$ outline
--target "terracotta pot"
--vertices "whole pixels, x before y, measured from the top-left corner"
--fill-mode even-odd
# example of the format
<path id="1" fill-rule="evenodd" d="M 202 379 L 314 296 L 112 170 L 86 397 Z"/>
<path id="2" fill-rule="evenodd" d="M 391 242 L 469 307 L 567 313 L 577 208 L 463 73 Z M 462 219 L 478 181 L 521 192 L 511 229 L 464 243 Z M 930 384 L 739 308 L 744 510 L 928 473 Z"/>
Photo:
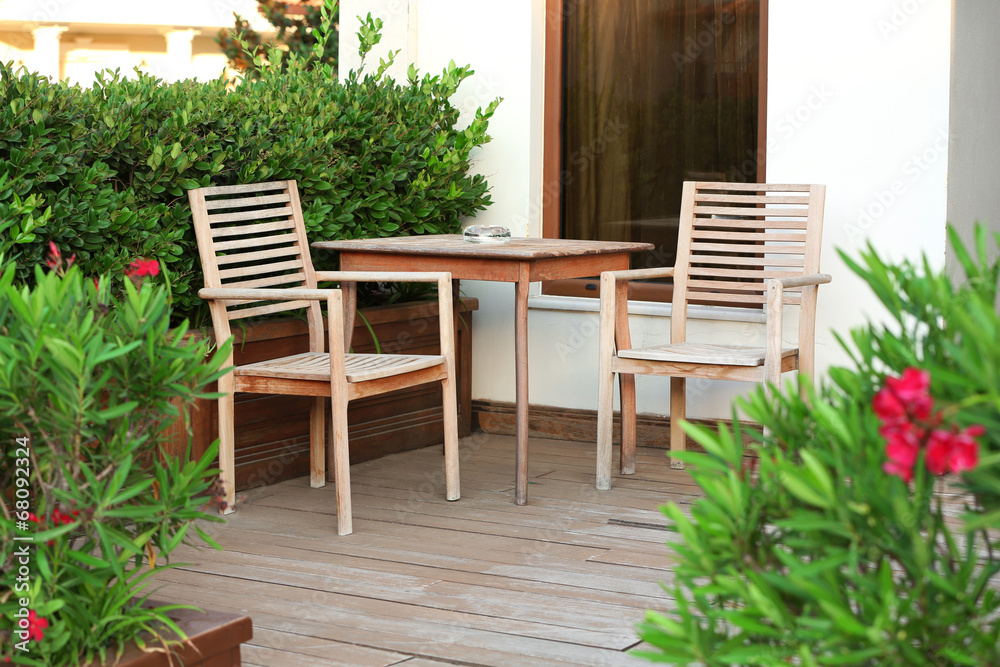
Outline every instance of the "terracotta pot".
<path id="1" fill-rule="evenodd" d="M 309 398 L 303 397 L 236 394 L 236 483 L 238 491 L 309 474 L 308 435 Z M 349 410 L 350 462 L 356 463 L 407 450 L 429 446 L 443 441 L 440 389 L 435 383 L 351 402 Z M 397 304 L 364 309 L 356 320 L 351 350 L 360 354 L 376 351 L 369 324 L 383 352 L 435 355 L 439 350 L 439 333 L 436 301 Z M 270 320 L 234 329 L 235 362 L 239 364 L 308 351 L 307 326 L 300 320 Z M 473 311 L 479 307 L 477 299 L 465 298 L 456 343 L 460 437 L 471 433 L 471 327 Z M 216 401 L 202 399 L 185 416 L 193 434 L 192 454 L 199 457 L 218 436 Z M 177 420 L 168 430 L 162 450 L 169 455 L 184 456 L 189 436 L 184 422 Z"/>

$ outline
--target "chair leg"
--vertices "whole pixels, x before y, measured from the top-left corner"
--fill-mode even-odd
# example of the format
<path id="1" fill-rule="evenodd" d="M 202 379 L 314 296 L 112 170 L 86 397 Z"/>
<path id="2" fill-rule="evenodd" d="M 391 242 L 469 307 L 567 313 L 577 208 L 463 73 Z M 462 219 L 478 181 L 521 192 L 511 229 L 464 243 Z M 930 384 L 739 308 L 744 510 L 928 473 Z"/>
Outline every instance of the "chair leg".
<path id="1" fill-rule="evenodd" d="M 635 378 L 634 374 L 619 374 L 619 381 L 621 401 L 621 435 L 620 458 L 620 473 L 624 475 L 635 474 L 636 438 L 637 423 L 636 414 L 636 401 Z"/>
<path id="2" fill-rule="evenodd" d="M 458 500 L 460 496 L 460 481 L 458 439 L 458 417 L 456 383 L 454 378 L 450 375 L 441 381 L 443 405 L 443 419 L 446 489 L 446 499 L 450 501 Z"/>
<path id="3" fill-rule="evenodd" d="M 221 511 L 222 514 L 230 514 L 235 512 L 235 439 L 234 412 L 234 396 L 231 392 L 218 400 L 219 448 L 218 452 L 221 475 L 221 480 L 223 485 L 225 506 Z"/>
<path id="4" fill-rule="evenodd" d="M 315 488 L 320 488 L 326 485 L 326 453 L 325 449 L 326 443 L 325 413 L 326 401 L 322 397 L 313 399 L 311 407 L 310 420 L 310 487 Z"/>
<path id="5" fill-rule="evenodd" d="M 686 378 L 671 377 L 670 382 L 670 466 L 674 469 L 684 469 L 685 465 L 682 461 L 676 460 L 673 455 L 686 450 L 686 435 L 681 427 L 681 423 L 686 417 Z"/>
<path id="6" fill-rule="evenodd" d="M 332 405 L 331 426 L 332 433 L 328 447 L 328 460 L 333 460 L 336 490 L 337 528 L 338 535 L 347 535 L 353 533 L 350 482 L 350 470 L 348 442 L 348 430 L 346 389 L 339 391 L 334 391 L 331 401 Z"/>
<path id="7" fill-rule="evenodd" d="M 600 362 L 599 394 L 598 401 L 598 420 L 596 468 L 596 488 L 600 490 L 609 490 L 611 486 L 612 449 L 613 431 L 613 413 L 614 373 L 610 371 L 610 359 L 606 359 L 606 352 L 602 350 Z"/>

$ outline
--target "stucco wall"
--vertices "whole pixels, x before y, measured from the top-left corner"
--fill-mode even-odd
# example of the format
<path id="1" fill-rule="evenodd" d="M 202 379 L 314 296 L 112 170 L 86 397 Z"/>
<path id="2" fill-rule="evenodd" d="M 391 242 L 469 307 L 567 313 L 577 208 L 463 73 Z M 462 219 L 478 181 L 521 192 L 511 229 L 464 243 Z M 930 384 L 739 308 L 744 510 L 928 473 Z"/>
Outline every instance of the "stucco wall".
<path id="1" fill-rule="evenodd" d="M 816 182 L 828 185 L 823 270 L 834 274 L 834 283 L 821 289 L 817 352 L 820 369 L 844 361 L 830 330 L 842 331 L 880 312 L 877 305 L 834 253 L 837 246 L 854 252 L 869 240 L 892 258 L 915 257 L 926 251 L 936 266 L 943 265 L 947 193 L 950 3 L 946 0 L 851 0 L 835 3 L 770 0 L 767 120 L 769 131 L 767 178 L 773 182 Z M 541 140 L 544 7 L 543 0 L 513 0 L 507 3 L 474 3 L 451 0 L 390 0 L 380 2 L 342 1 L 344 18 L 370 11 L 383 16 L 398 41 L 384 40 L 379 49 L 400 48 L 423 70 L 436 71 L 451 59 L 472 65 L 478 74 L 459 90 L 461 104 L 474 107 L 500 95 L 504 99 L 490 128 L 494 140 L 482 150 L 477 168 L 489 178 L 495 204 L 475 221 L 510 226 L 515 234 L 540 235 Z M 530 314 L 530 402 L 591 410 L 596 407 L 597 329 L 593 302 L 534 297 Z M 474 398 L 513 402 L 513 289 L 507 285 L 464 282 L 464 291 L 481 299 L 474 334 Z M 705 382 L 689 387 L 689 416 L 728 418 L 731 398 L 746 390 L 747 384 Z M 751 319 L 732 323 L 695 320 L 690 335 L 718 341 L 760 341 L 764 325 Z M 669 320 L 660 306 L 633 318 L 633 342 L 667 340 Z M 639 378 L 639 411 L 661 414 L 668 413 L 667 383 L 656 378 Z M 345 34 L 341 55 L 348 61 L 356 46 Z M 785 329 L 792 340 L 794 320 Z"/>
<path id="2" fill-rule="evenodd" d="M 968 247 L 971 241 L 974 224 L 978 221 L 993 231 L 1000 231 L 1000 188 L 997 183 L 1000 172 L 1000 85 L 1000 42 L 996 38 L 996 28 L 1000 23 L 1000 4 L 992 0 L 965 0 L 954 5 L 953 43 L 949 159 L 949 177 L 948 220 L 959 232 Z M 949 247 L 948 262 L 949 271 L 956 275 L 958 263 L 955 256 Z M 992 256 L 997 257 L 997 247 L 991 244 Z"/>

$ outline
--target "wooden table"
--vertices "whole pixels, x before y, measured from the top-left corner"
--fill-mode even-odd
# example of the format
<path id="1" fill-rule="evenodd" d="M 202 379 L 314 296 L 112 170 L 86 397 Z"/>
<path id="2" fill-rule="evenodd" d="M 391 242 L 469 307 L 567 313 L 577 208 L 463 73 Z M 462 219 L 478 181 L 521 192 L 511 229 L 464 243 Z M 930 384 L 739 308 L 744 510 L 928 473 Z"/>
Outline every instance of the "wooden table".
<path id="1" fill-rule="evenodd" d="M 341 271 L 450 271 L 455 282 L 453 294 L 458 295 L 458 281 L 462 279 L 508 282 L 515 284 L 516 461 L 515 504 L 522 505 L 527 502 L 528 446 L 528 359 L 527 336 L 528 294 L 530 282 L 595 276 L 606 270 L 628 269 L 630 253 L 654 249 L 649 243 L 526 238 L 513 238 L 503 245 L 465 242 L 461 235 L 426 235 L 420 236 L 314 242 L 312 247 L 339 252 Z"/>

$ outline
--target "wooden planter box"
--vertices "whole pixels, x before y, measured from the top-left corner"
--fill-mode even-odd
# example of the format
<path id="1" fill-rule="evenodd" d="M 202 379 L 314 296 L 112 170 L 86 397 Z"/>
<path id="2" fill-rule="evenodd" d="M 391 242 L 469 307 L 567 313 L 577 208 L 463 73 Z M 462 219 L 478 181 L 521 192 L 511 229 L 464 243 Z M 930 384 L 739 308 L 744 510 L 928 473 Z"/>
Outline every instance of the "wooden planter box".
<path id="1" fill-rule="evenodd" d="M 239 491 L 309 474 L 309 397 L 237 394 L 235 400 L 236 439 L 235 456 L 236 487 Z M 350 402 L 349 411 L 350 460 L 355 463 L 443 442 L 440 384 L 434 383 Z M 397 304 L 364 309 L 356 320 L 351 350 L 357 353 L 375 353 L 375 344 L 365 319 L 374 331 L 383 353 L 439 354 L 438 306 L 436 301 Z M 300 320 L 268 320 L 234 329 L 235 363 L 241 364 L 308 351 L 307 325 Z M 458 378 L 459 434 L 466 437 L 471 431 L 471 327 L 473 311 L 479 307 L 476 298 L 462 299 L 462 313 L 456 339 L 456 359 Z M 217 403 L 213 400 L 202 400 L 185 416 L 192 433 L 192 454 L 199 457 L 218 436 Z M 185 424 L 179 419 L 168 430 L 163 447 L 164 453 L 183 456 L 189 439 Z"/>
<path id="2" fill-rule="evenodd" d="M 168 613 L 187 637 L 186 641 L 173 647 L 169 658 L 164 650 L 154 651 L 143 651 L 133 642 L 127 644 L 120 659 L 110 656 L 107 661 L 99 665 L 91 663 L 90 667 L 175 667 L 179 665 L 186 667 L 241 667 L 240 645 L 253 637 L 252 624 L 250 617 L 227 613 L 181 609 Z M 146 644 L 150 649 L 157 644 L 151 638 Z"/>

